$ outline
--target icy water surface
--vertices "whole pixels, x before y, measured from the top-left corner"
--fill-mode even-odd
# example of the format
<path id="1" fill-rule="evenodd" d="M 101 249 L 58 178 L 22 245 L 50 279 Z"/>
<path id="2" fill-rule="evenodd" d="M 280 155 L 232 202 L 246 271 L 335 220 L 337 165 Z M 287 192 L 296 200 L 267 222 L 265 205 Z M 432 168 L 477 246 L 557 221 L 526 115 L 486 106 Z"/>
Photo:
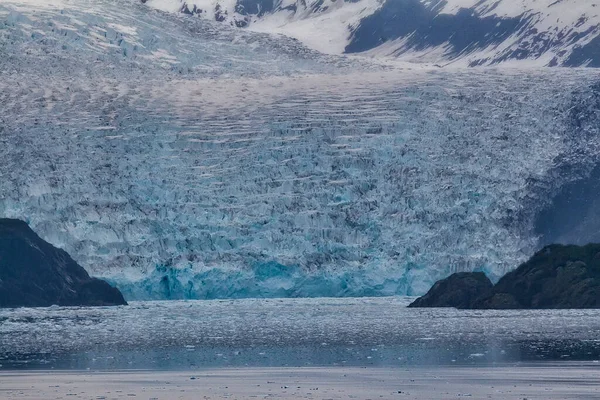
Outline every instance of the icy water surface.
<path id="1" fill-rule="evenodd" d="M 30 368 L 93 369 L 175 369 L 182 370 L 215 367 L 261 366 L 394 366 L 480 364 L 527 361 L 582 360 L 600 360 L 600 310 L 496 311 L 462 311 L 451 309 L 407 309 L 409 298 L 392 297 L 386 298 L 318 299 L 261 299 L 202 301 L 135 302 L 126 307 L 104 308 L 71 308 L 5 309 L 0 311 L 0 369 Z"/>

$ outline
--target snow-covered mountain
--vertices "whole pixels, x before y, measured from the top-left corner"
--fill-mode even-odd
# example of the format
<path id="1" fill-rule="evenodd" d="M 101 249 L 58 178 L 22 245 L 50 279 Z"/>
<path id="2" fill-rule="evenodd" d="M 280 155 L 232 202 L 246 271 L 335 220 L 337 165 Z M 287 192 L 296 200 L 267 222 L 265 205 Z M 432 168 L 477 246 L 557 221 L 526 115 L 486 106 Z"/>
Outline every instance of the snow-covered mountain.
<path id="1" fill-rule="evenodd" d="M 445 65 L 451 63 L 462 65 L 490 65 L 508 61 L 522 61 L 539 66 L 600 66 L 600 2 L 593 0 L 147 0 L 148 5 L 169 11 L 188 13 L 258 31 L 284 34 L 298 39 L 313 49 L 328 53 L 366 53 L 372 56 L 392 56 L 411 61 L 428 62 Z"/>
<path id="2" fill-rule="evenodd" d="M 341 0 L 199 0 L 145 0 L 146 5 L 168 12 L 179 12 L 211 20 L 219 21 L 232 26 L 242 27 L 261 32 L 281 34 L 298 39 L 310 47 L 319 51 L 332 54 L 342 54 L 349 43 L 348 39 L 352 29 L 357 27 L 362 19 L 372 15 L 382 5 L 381 0 L 357 0 L 351 1 Z"/>

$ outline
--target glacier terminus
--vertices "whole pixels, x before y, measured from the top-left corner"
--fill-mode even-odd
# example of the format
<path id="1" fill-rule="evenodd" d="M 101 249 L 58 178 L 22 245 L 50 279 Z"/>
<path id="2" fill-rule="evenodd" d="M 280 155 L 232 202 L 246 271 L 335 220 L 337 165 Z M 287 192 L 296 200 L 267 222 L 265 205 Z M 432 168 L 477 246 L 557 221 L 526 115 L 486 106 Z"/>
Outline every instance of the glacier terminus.
<path id="1" fill-rule="evenodd" d="M 567 236 L 582 242 L 597 239 L 598 226 L 569 225 L 569 230 L 546 237 L 539 215 L 561 215 L 565 189 L 596 176 L 599 159 L 600 91 L 597 71 L 591 68 L 529 68 L 530 60 L 506 59 L 510 66 L 498 67 L 487 61 L 475 68 L 431 63 L 433 49 L 425 63 L 394 57 L 366 57 L 343 53 L 347 48 L 397 55 L 409 52 L 398 35 L 387 47 L 360 48 L 360 41 L 344 42 L 326 54 L 311 48 L 311 41 L 266 32 L 273 14 L 245 28 L 180 12 L 181 3 L 173 11 L 133 0 L 4 0 L 0 8 L 0 215 L 26 220 L 43 239 L 67 251 L 87 271 L 116 285 L 128 300 L 288 297 L 423 295 L 436 280 L 458 271 L 485 271 L 494 281 L 525 260 L 549 240 Z M 582 210 L 595 204 L 591 194 L 577 197 Z M 457 59 L 459 53 L 440 54 L 441 60 Z M 389 5 L 375 4 L 369 13 Z M 487 60 L 504 61 L 496 53 Z"/>

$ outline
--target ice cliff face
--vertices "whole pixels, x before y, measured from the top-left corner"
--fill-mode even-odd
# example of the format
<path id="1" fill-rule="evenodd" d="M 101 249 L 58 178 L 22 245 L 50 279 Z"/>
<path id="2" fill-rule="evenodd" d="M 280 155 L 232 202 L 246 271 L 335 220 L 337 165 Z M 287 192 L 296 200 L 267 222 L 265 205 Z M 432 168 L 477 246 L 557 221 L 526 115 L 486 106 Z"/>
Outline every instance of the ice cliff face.
<path id="1" fill-rule="evenodd" d="M 115 282 L 128 299 L 276 296 L 350 296 L 424 293 L 433 282 L 455 271 L 484 270 L 494 279 L 530 256 L 539 244 L 536 218 L 562 188 L 590 175 L 598 161 L 599 91 L 591 70 L 444 69 L 325 56 L 293 40 L 240 29 L 189 16 L 150 10 L 140 3 L 121 0 L 57 0 L 39 3 L 30 0 L 0 4 L 0 109 L 0 216 L 26 219 L 44 239 L 72 254 L 89 272 Z"/>
<path id="2" fill-rule="evenodd" d="M 600 66 L 600 3 L 584 0 L 351 0 L 147 0 L 147 4 L 164 10 L 184 12 L 260 31 L 281 33 L 299 39 L 310 47 L 328 53 L 347 53 L 366 52 L 372 56 L 391 56 L 411 61 L 445 64 L 451 63 L 464 66 L 491 65 L 509 61 L 518 61 L 539 66 Z"/>

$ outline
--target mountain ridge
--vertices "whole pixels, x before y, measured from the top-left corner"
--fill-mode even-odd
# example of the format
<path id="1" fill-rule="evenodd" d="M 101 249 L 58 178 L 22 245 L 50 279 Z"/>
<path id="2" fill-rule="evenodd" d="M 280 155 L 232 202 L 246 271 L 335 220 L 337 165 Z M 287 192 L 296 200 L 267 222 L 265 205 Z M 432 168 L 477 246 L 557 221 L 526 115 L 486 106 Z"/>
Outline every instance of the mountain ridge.
<path id="1" fill-rule="evenodd" d="M 172 12 L 181 12 L 231 24 L 240 28 L 286 35 L 297 39 L 313 49 L 329 54 L 356 53 L 373 57 L 394 57 L 405 61 L 470 66 L 494 65 L 510 62 L 527 63 L 536 66 L 600 67 L 600 3 L 577 0 L 544 0 L 511 2 L 507 0 L 307 0 L 144 0 L 149 6 Z"/>

